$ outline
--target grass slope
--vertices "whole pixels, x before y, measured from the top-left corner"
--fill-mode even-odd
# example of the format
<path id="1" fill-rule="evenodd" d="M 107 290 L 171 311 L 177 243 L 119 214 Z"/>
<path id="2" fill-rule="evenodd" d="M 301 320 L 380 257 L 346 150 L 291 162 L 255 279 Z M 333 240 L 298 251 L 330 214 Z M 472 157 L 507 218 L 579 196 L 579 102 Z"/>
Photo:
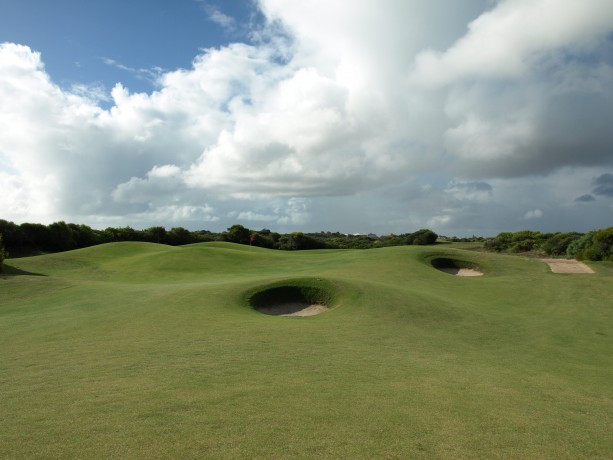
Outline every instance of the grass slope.
<path id="1" fill-rule="evenodd" d="M 115 243 L 76 251 L 7 261 L 9 273 L 0 279 L 0 458 L 297 458 L 314 457 L 355 458 L 610 458 L 613 453 L 613 305 L 613 264 L 593 264 L 596 275 L 556 275 L 539 261 L 466 251 L 446 246 L 381 248 L 376 250 L 283 252 L 222 243 L 209 243 L 175 247 L 143 243 Z M 336 309 L 311 318 L 282 318 L 259 314 L 247 305 L 247 293 L 287 279 L 324 280 L 337 287 Z M 479 266 L 487 275 L 477 278 L 459 278 L 434 270 L 428 261 L 437 257 L 459 259 Z"/>

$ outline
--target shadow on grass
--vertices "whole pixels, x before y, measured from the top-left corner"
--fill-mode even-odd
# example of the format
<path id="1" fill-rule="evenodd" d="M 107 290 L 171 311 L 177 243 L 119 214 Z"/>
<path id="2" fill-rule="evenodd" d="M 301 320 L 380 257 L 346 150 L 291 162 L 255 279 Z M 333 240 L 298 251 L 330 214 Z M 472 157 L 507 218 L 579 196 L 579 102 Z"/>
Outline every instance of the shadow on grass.
<path id="1" fill-rule="evenodd" d="M 48 276 L 44 274 L 25 271 L 15 267 L 5 264 L 2 267 L 2 271 L 0 271 L 0 277 L 4 278 L 8 277 L 17 276 Z"/>

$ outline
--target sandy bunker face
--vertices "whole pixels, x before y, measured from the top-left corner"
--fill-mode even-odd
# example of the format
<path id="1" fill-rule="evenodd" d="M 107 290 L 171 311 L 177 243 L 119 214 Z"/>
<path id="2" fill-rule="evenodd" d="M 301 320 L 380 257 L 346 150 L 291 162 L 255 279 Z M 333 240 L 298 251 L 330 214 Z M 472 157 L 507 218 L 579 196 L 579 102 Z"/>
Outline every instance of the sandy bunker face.
<path id="1" fill-rule="evenodd" d="M 432 266 L 442 272 L 457 276 L 470 277 L 483 276 L 483 273 L 476 266 L 472 266 L 468 263 L 453 259 L 443 258 L 436 258 L 431 261 Z"/>
<path id="2" fill-rule="evenodd" d="M 553 273 L 581 274 L 590 274 L 594 273 L 594 270 L 582 262 L 572 259 L 540 259 L 549 265 Z"/>
<path id="3" fill-rule="evenodd" d="M 257 311 L 264 314 L 278 316 L 291 316 L 296 317 L 313 316 L 329 310 L 329 306 L 326 304 L 325 299 L 330 297 L 325 291 L 314 287 L 306 286 L 278 286 L 261 291 L 252 296 L 250 300 L 251 306 Z"/>
<path id="4" fill-rule="evenodd" d="M 264 307 L 256 308 L 256 310 L 263 314 L 279 316 L 313 316 L 327 311 L 329 308 L 323 305 L 315 304 L 310 304 L 306 302 L 288 302 Z"/>

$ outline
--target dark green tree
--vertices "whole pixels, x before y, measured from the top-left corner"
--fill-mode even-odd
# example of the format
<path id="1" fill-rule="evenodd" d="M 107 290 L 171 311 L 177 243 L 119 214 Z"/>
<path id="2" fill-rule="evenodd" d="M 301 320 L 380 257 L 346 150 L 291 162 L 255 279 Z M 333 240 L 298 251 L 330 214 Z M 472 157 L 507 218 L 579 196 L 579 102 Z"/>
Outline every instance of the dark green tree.
<path id="1" fill-rule="evenodd" d="M 40 224 L 23 223 L 20 226 L 22 249 L 26 251 L 39 251 L 44 248 L 46 249 L 50 243 L 50 237 L 48 227 L 44 225 Z"/>
<path id="2" fill-rule="evenodd" d="M 235 224 L 228 228 L 227 231 L 222 234 L 222 240 L 229 242 L 249 245 L 250 241 L 251 231 L 243 226 L 239 224 Z"/>
<path id="3" fill-rule="evenodd" d="M 430 245 L 435 243 L 438 237 L 438 235 L 432 231 L 428 229 L 421 229 L 409 235 L 412 242 L 406 244 L 421 245 Z"/>
<path id="4" fill-rule="evenodd" d="M 196 242 L 196 238 L 192 235 L 190 231 L 182 227 L 173 227 L 167 234 L 168 244 L 175 246 L 188 244 Z"/>
<path id="5" fill-rule="evenodd" d="M 210 231 L 206 230 L 197 230 L 199 231 L 190 232 L 194 239 L 194 242 L 202 242 L 217 241 L 221 238 L 220 234 L 214 233 Z"/>
<path id="6" fill-rule="evenodd" d="M 273 238 L 273 234 L 270 230 L 264 229 L 257 232 L 252 232 L 251 235 L 252 241 L 252 245 L 265 248 L 272 249 L 275 247 L 275 239 Z"/>
<path id="7" fill-rule="evenodd" d="M 297 249 L 296 246 L 295 242 L 291 235 L 285 234 L 280 237 L 277 243 L 277 248 L 281 250 L 293 250 Z"/>
<path id="8" fill-rule="evenodd" d="M 48 226 L 48 240 L 46 244 L 43 248 L 50 251 L 64 251 L 74 249 L 77 247 L 71 227 L 63 221 L 53 223 Z"/>
<path id="9" fill-rule="evenodd" d="M 298 250 L 321 249 L 327 248 L 326 243 L 322 240 L 305 234 L 301 232 L 294 232 L 290 234 L 281 236 L 278 242 L 278 248 L 285 250 Z"/>
<path id="10" fill-rule="evenodd" d="M 77 248 L 83 248 L 88 247 L 102 243 L 101 236 L 101 232 L 97 231 L 86 225 L 82 224 L 73 224 L 69 223 L 68 225 L 72 232 L 72 236 Z"/>
<path id="11" fill-rule="evenodd" d="M 8 257 L 8 255 L 5 249 L 3 241 L 2 234 L 0 234 L 0 272 L 4 271 L 3 270 L 3 263 L 6 257 Z"/>
<path id="12" fill-rule="evenodd" d="M 168 242 L 167 233 L 165 228 L 160 226 L 155 226 L 144 230 L 144 234 L 146 241 L 161 244 L 167 244 Z"/>
<path id="13" fill-rule="evenodd" d="M 141 232 L 138 231 L 128 226 L 128 227 L 117 228 L 109 227 L 105 229 L 102 233 L 102 238 L 104 242 L 134 241 L 139 241 L 143 239 Z"/>
<path id="14" fill-rule="evenodd" d="M 20 226 L 12 222 L 0 219 L 0 233 L 3 237 L 5 248 L 11 251 L 15 248 L 19 248 L 23 245 L 22 240 L 22 236 Z"/>

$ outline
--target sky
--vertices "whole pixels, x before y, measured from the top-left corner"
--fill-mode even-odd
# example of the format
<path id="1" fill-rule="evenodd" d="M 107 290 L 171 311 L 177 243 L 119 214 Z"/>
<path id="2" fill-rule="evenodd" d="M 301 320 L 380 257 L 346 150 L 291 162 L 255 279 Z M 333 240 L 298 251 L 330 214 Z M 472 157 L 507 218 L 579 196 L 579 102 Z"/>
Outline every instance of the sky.
<path id="1" fill-rule="evenodd" d="M 220 231 L 234 224 L 277 231 L 338 231 L 348 233 L 408 233 L 424 227 L 446 236 L 492 236 L 502 231 L 587 231 L 613 225 L 613 10 L 610 0 L 351 0 L 151 0 L 144 2 L 117 0 L 0 0 L 0 220 L 47 223 L 63 220 L 99 228 L 125 226 L 140 228 L 159 226 Z"/>

